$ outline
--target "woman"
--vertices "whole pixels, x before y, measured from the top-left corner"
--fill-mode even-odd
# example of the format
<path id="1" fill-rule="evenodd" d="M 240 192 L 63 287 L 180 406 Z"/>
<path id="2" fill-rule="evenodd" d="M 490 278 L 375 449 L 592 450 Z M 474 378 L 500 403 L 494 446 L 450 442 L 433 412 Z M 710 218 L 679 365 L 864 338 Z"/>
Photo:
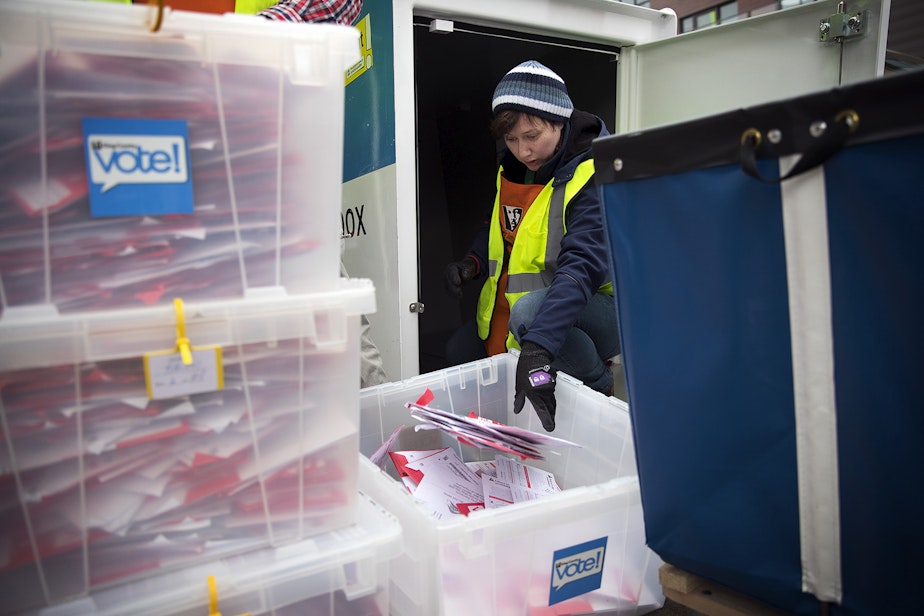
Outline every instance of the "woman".
<path id="1" fill-rule="evenodd" d="M 528 398 L 547 431 L 555 429 L 555 378 L 557 370 L 565 371 L 599 392 L 611 393 L 613 378 L 606 361 L 619 353 L 618 333 L 602 211 L 593 178 L 592 140 L 609 134 L 601 118 L 574 108 L 562 77 L 537 61 L 527 61 L 514 68 L 503 77 L 494 91 L 492 133 L 506 145 L 497 174 L 497 193 L 492 213 L 463 259 L 448 266 L 445 280 L 450 291 L 459 297 L 464 281 L 486 277 L 479 298 L 476 319 L 452 335 L 446 350 L 449 361 L 459 363 L 521 347 L 517 368 L 514 412 L 519 413 Z"/>

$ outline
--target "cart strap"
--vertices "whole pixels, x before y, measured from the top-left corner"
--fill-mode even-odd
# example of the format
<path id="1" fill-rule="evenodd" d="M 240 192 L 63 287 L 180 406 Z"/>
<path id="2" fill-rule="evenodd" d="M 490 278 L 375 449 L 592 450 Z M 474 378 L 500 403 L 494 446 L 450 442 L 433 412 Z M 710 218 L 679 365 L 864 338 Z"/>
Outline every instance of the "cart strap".
<path id="1" fill-rule="evenodd" d="M 840 603 L 842 598 L 838 464 L 831 288 L 824 167 L 817 167 L 781 183 L 781 188 L 791 334 L 802 576 L 802 588 L 822 601 Z M 780 176 L 785 177 L 789 169 L 798 164 L 799 155 L 780 159 Z"/>

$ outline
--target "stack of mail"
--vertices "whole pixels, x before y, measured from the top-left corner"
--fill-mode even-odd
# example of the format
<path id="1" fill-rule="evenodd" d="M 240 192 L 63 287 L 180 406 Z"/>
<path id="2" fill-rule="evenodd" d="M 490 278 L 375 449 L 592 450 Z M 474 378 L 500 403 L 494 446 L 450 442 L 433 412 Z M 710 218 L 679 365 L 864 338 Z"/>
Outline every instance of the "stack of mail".
<path id="1" fill-rule="evenodd" d="M 577 443 L 479 417 L 473 412 L 466 416 L 462 416 L 446 411 L 426 406 L 434 397 L 429 388 L 416 403 L 406 403 L 413 417 L 424 422 L 418 429 L 438 429 L 442 430 L 462 443 L 484 449 L 491 449 L 515 455 L 523 459 L 545 459 L 541 449 L 556 446 L 581 447 Z"/>
<path id="2" fill-rule="evenodd" d="M 282 286 L 300 293 L 328 289 L 337 281 L 337 202 L 319 202 L 316 197 L 341 188 L 337 174 L 320 174 L 314 152 L 337 153 L 343 125 L 310 128 L 287 122 L 279 96 L 297 98 L 287 101 L 293 110 L 313 106 L 298 96 L 318 96 L 322 88 L 294 88 L 281 92 L 279 66 L 216 66 L 197 58 L 192 63 L 137 56 L 126 42 L 125 54 L 47 53 L 18 67 L 0 61 L 0 268 L 0 307 L 54 303 L 60 312 L 89 311 L 167 303 L 174 299 L 241 298 L 250 287 Z M 121 214 L 100 218 L 91 213 L 90 184 L 100 184 L 103 196 L 116 201 L 121 191 L 142 180 L 129 175 L 127 157 L 117 161 L 124 168 L 117 178 L 100 183 L 89 176 L 87 148 L 82 122 L 89 118 L 98 121 L 178 121 L 186 124 L 193 211 L 166 212 L 152 216 L 139 199 L 125 199 Z M 133 145 L 146 135 L 113 135 L 112 142 Z M 195 55 L 195 47 L 184 50 L 179 40 L 173 53 Z M 141 54 L 155 52 L 157 47 L 143 47 Z"/>
<path id="3" fill-rule="evenodd" d="M 428 510 L 434 518 L 441 519 L 449 515 L 461 514 L 466 515 L 473 511 L 495 508 L 536 499 L 561 491 L 553 475 L 540 469 L 521 463 L 498 454 L 493 461 L 463 462 L 456 452 L 449 448 L 434 450 L 388 452 L 403 483 L 421 506 Z"/>
<path id="4" fill-rule="evenodd" d="M 349 479 L 356 449 L 356 427 L 349 414 L 326 404 L 323 413 L 306 393 L 334 385 L 345 387 L 319 365 L 304 355 L 304 342 L 298 339 L 255 344 L 224 348 L 225 389 L 157 401 L 146 398 L 141 358 L 136 358 L 0 372 L 0 415 L 5 445 L 0 448 L 0 521 L 5 537 L 0 543 L 0 575 L 7 582 L 36 571 L 71 570 L 70 579 L 87 581 L 92 586 L 207 556 L 300 538 L 349 523 L 355 501 L 355 483 Z M 324 415 L 323 425 L 309 419 Z M 87 561 L 91 570 L 81 573 Z"/>

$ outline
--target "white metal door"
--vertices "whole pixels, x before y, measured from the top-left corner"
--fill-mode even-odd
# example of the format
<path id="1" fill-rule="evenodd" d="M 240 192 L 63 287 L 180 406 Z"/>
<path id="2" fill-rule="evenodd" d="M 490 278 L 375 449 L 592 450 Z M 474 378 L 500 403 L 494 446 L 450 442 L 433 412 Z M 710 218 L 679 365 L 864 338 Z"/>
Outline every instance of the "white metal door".
<path id="1" fill-rule="evenodd" d="M 884 67 L 890 0 L 821 0 L 803 5 L 634 47 L 623 47 L 617 77 L 617 133 L 688 120 L 733 109 L 787 98 L 881 75 Z M 860 18 L 859 33 L 835 39 L 829 29 L 827 42 L 821 42 L 822 21 L 836 26 L 854 16 Z"/>

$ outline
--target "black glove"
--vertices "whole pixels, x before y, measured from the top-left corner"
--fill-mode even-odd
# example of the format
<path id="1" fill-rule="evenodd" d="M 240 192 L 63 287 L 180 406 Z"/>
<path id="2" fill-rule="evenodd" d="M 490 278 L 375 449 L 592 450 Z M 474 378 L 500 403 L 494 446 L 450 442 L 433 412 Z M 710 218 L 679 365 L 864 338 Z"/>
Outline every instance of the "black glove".
<path id="1" fill-rule="evenodd" d="M 556 370 L 551 366 L 552 356 L 542 347 L 534 343 L 528 342 L 523 344 L 516 369 L 515 384 L 514 414 L 518 414 L 522 410 L 526 397 L 531 402 L 545 430 L 551 432 L 555 427 L 556 400 L 555 396 Z"/>
<path id="2" fill-rule="evenodd" d="M 476 274 L 478 269 L 477 263 L 472 257 L 466 256 L 462 260 L 455 262 L 449 264 L 445 271 L 445 283 L 447 291 L 456 298 L 462 298 L 462 284 L 467 281 L 472 279 Z"/>

